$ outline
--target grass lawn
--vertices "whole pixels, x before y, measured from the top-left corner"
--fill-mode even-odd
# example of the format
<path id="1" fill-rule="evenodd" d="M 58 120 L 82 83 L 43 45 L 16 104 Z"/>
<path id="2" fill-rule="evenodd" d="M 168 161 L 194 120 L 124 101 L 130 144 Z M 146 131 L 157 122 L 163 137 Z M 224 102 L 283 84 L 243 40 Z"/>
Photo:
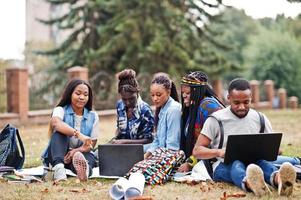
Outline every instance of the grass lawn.
<path id="1" fill-rule="evenodd" d="M 28 199 L 32 200 L 41 199 L 70 199 L 74 200 L 79 199 L 109 199 L 108 190 L 115 180 L 95 179 L 91 179 L 87 182 L 83 183 L 78 183 L 75 178 L 69 178 L 68 181 L 57 184 L 51 182 L 26 184 L 14 183 L 10 183 L 0 180 L 0 199 Z M 181 184 L 173 182 L 170 182 L 162 186 L 146 186 L 143 195 L 150 196 L 154 199 L 220 199 L 223 195 L 225 191 L 228 194 L 243 193 L 243 191 L 230 184 L 205 182 L 194 185 Z M 274 131 L 280 132 L 284 132 L 281 147 L 285 155 L 290 155 L 301 156 L 301 110 L 296 111 L 286 110 L 269 110 L 263 112 L 268 116 L 271 121 Z M 25 146 L 26 156 L 25 167 L 32 167 L 41 165 L 40 156 L 48 142 L 47 132 L 48 128 L 46 125 L 29 126 L 19 127 L 22 139 Z M 101 133 L 98 143 L 106 143 L 112 137 L 115 130 L 115 118 L 109 119 L 100 119 Z M 293 196 L 289 199 L 301 199 L 301 182 L 297 182 Z M 275 190 L 272 196 L 263 197 L 263 199 L 287 199 L 278 197 Z M 245 199 L 258 199 L 251 193 L 247 193 Z"/>

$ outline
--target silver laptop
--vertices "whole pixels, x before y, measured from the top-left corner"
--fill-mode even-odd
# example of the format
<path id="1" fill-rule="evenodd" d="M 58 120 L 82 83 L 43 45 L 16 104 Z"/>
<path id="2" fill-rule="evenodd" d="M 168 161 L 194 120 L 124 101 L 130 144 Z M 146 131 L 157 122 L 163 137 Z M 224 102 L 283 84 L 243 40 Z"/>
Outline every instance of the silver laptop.
<path id="1" fill-rule="evenodd" d="M 143 160 L 143 145 L 141 144 L 104 144 L 98 146 L 99 164 L 99 172 L 100 176 L 105 176 L 120 177 L 125 176 L 128 171 L 133 167 L 133 165 L 142 160 Z"/>

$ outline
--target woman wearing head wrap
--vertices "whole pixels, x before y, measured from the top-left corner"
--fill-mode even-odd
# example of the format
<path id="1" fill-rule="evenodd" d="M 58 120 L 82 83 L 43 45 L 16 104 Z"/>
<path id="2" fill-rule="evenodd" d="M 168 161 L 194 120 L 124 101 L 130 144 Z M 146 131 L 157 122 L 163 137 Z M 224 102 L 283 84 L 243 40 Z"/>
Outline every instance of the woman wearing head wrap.
<path id="1" fill-rule="evenodd" d="M 199 71 L 195 71 L 188 74 L 183 77 L 181 81 L 181 87 L 182 109 L 182 117 L 181 140 L 181 150 L 184 151 L 187 158 L 186 162 L 179 167 L 178 171 L 183 172 L 190 171 L 193 166 L 196 162 L 196 159 L 192 156 L 191 156 L 193 148 L 199 135 L 205 121 L 210 114 L 224 107 L 223 103 L 219 100 L 217 96 L 212 89 L 208 82 L 208 76 L 203 72 Z"/>

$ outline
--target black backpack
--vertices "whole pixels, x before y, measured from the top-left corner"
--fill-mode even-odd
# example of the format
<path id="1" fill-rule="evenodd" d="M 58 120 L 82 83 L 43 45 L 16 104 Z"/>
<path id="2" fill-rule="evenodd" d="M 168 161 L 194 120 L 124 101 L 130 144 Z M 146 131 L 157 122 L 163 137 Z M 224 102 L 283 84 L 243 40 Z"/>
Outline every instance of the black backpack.
<path id="1" fill-rule="evenodd" d="M 1 132 L 0 135 L 0 166 L 10 166 L 15 168 L 16 169 L 21 169 L 24 163 L 25 159 L 25 153 L 24 148 L 18 129 L 8 124 Z M 18 142 L 21 150 L 21 153 L 20 153 L 18 145 Z"/>
<path id="2" fill-rule="evenodd" d="M 224 130 L 223 125 L 221 121 L 215 117 L 211 115 L 208 116 L 211 117 L 217 120 L 218 123 L 220 128 L 220 139 L 218 147 L 218 149 L 221 149 L 223 145 L 224 139 Z M 205 166 L 210 176 L 213 177 L 213 171 L 212 164 L 218 160 L 215 158 L 211 158 L 213 159 L 207 159 L 203 160 Z M 265 127 L 265 120 L 263 116 L 260 112 L 257 112 L 259 116 L 260 120 L 260 129 L 259 133 L 264 133 Z"/>

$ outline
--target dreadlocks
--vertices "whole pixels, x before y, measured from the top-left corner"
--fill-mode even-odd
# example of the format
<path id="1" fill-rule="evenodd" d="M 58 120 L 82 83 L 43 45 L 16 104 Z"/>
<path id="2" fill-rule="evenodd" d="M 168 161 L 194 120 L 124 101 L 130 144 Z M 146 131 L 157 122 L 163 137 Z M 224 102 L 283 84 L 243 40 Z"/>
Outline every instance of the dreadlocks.
<path id="1" fill-rule="evenodd" d="M 208 83 L 208 76 L 204 73 L 200 71 L 196 71 L 188 74 L 183 77 L 181 81 L 181 85 L 186 85 L 190 87 L 190 103 L 189 107 L 185 106 L 184 103 L 183 97 L 181 94 L 182 106 L 182 117 L 181 140 L 181 148 L 185 153 L 187 157 L 191 155 L 194 145 L 194 140 L 193 136 L 195 129 L 195 124 L 198 112 L 199 107 L 202 100 L 206 97 L 214 97 L 224 108 L 224 105 L 218 98 Z M 188 128 L 187 135 L 185 135 L 185 129 L 188 118 L 189 118 L 189 123 Z"/>
<path id="2" fill-rule="evenodd" d="M 137 93 L 139 92 L 139 88 L 138 83 L 136 79 L 136 73 L 134 70 L 130 69 L 126 69 L 117 74 L 118 80 L 119 78 L 118 87 L 118 93 L 124 92 Z"/>
<path id="3" fill-rule="evenodd" d="M 175 101 L 179 102 L 178 94 L 177 91 L 176 86 L 172 80 L 170 78 L 168 74 L 161 72 L 157 73 L 156 73 L 153 78 L 151 84 L 158 84 L 163 86 L 166 90 L 170 90 L 170 95 Z M 155 127 L 156 127 L 158 123 L 158 119 L 159 113 L 161 109 L 161 106 L 160 108 L 156 108 L 155 113 L 155 119 L 154 117 L 155 123 Z"/>

